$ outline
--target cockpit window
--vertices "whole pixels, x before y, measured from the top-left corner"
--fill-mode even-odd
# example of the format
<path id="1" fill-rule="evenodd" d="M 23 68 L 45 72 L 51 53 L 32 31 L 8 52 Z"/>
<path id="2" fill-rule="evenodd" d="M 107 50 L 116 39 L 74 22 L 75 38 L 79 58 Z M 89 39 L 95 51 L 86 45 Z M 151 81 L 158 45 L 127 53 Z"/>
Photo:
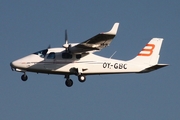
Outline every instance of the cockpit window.
<path id="1" fill-rule="evenodd" d="M 52 52 L 48 54 L 47 59 L 55 59 L 55 54 L 56 53 Z"/>
<path id="2" fill-rule="evenodd" d="M 48 50 L 46 49 L 44 50 L 43 50 L 33 53 L 34 54 L 38 55 L 43 58 L 46 56 Z"/>
<path id="3" fill-rule="evenodd" d="M 72 54 L 65 52 L 63 53 L 62 54 L 62 58 L 65 59 L 71 59 L 72 58 Z"/>

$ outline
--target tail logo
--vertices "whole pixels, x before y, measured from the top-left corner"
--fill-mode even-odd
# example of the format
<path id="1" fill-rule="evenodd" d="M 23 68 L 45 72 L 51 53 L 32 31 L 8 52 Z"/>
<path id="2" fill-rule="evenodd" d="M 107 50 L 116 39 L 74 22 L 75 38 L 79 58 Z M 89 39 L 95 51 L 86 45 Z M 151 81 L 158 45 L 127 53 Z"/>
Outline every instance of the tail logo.
<path id="1" fill-rule="evenodd" d="M 147 44 L 138 55 L 139 56 L 150 56 L 152 54 L 155 47 L 155 45 L 153 44 Z"/>

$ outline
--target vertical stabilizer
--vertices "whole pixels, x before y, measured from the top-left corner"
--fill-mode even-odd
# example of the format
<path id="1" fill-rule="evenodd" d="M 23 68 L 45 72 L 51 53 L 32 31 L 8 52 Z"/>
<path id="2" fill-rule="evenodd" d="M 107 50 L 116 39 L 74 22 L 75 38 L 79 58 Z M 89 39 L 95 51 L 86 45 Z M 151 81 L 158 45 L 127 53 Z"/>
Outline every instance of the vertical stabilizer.
<path id="1" fill-rule="evenodd" d="M 146 64 L 152 65 L 156 65 L 158 63 L 159 59 L 159 56 L 161 55 L 159 55 L 161 47 L 163 40 L 163 38 L 152 38 L 148 44 L 146 44 L 146 45 L 139 53 L 134 59 L 130 60 L 132 62 L 136 62 Z"/>

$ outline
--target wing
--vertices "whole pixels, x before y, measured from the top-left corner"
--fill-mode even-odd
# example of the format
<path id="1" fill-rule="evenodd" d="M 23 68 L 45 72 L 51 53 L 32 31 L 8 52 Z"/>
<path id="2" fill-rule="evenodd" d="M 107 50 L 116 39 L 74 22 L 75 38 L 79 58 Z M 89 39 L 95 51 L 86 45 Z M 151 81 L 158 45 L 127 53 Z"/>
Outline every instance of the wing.
<path id="1" fill-rule="evenodd" d="M 90 51 L 99 50 L 100 50 L 108 46 L 109 46 L 109 45 L 112 41 L 116 34 L 119 26 L 119 23 L 115 23 L 112 28 L 109 32 L 106 32 L 98 34 L 95 36 L 85 41 L 74 46 L 70 48 L 70 51 L 73 53 L 85 53 Z"/>

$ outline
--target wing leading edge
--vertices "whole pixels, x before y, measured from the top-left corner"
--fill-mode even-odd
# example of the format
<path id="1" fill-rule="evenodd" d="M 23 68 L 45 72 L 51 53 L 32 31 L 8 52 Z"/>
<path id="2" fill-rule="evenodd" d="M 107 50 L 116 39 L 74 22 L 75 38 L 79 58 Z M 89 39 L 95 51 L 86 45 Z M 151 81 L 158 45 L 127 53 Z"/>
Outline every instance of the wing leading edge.
<path id="1" fill-rule="evenodd" d="M 108 46 L 109 46 L 113 39 L 116 35 L 119 25 L 119 23 L 115 23 L 110 31 L 101 33 L 87 40 L 72 47 L 71 47 L 70 51 L 73 53 L 85 53 L 90 51 L 99 50 L 100 50 Z"/>

